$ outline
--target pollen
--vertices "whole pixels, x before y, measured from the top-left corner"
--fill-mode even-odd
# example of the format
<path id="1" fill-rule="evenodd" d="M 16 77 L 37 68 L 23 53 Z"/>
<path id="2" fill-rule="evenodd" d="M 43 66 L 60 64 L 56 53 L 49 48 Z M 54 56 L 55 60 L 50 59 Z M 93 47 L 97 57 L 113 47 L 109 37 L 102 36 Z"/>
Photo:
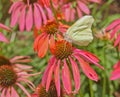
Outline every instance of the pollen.
<path id="1" fill-rule="evenodd" d="M 0 66 L 0 86 L 4 87 L 8 87 L 13 85 L 14 84 L 15 84 L 17 77 L 16 73 L 15 72 L 12 67 L 7 65 L 2 65 L 4 66 Z"/>
<path id="2" fill-rule="evenodd" d="M 58 30 L 58 24 L 54 21 L 48 21 L 47 24 L 42 27 L 41 28 L 41 32 L 45 32 L 49 34 L 55 34 Z"/>
<path id="3" fill-rule="evenodd" d="M 54 55 L 55 55 L 57 59 L 61 59 L 61 60 L 65 58 L 69 58 L 67 57 L 70 56 L 72 53 L 73 49 L 72 48 L 72 44 L 71 44 L 68 42 L 64 40 L 62 40 L 57 42 L 56 42 L 54 50 Z"/>
<path id="4" fill-rule="evenodd" d="M 38 1 L 36 0 L 29 0 L 30 5 L 31 4 L 35 3 L 36 2 Z M 26 5 L 28 0 L 23 0 L 23 1 Z"/>

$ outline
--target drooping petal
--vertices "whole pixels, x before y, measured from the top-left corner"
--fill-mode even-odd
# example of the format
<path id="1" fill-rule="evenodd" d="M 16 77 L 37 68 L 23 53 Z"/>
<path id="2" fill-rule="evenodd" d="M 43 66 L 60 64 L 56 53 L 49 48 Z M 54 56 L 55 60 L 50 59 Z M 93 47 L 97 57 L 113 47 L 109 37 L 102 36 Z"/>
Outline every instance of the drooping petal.
<path id="1" fill-rule="evenodd" d="M 43 57 L 44 57 L 48 49 L 49 38 L 49 34 L 45 39 L 43 43 L 39 49 L 38 54 L 38 56 L 42 58 Z"/>
<path id="2" fill-rule="evenodd" d="M 86 54 L 85 54 L 83 50 L 83 52 L 79 50 L 75 53 L 78 53 L 73 55 L 78 55 L 79 57 L 79 55 L 83 58 L 91 63 L 95 64 L 97 66 L 102 69 L 104 69 L 104 67 L 99 64 L 97 63 L 99 62 L 97 62 L 89 57 L 90 56 L 86 56 Z"/>
<path id="3" fill-rule="evenodd" d="M 25 25 L 25 19 L 26 17 L 25 16 L 26 6 L 24 6 L 21 11 L 20 17 L 19 20 L 19 25 L 20 31 L 24 31 Z"/>
<path id="4" fill-rule="evenodd" d="M 82 16 L 83 16 L 81 11 L 79 7 L 75 8 L 77 9 L 77 12 L 80 19 Z"/>
<path id="5" fill-rule="evenodd" d="M 53 35 L 51 35 L 50 38 L 50 43 L 49 44 L 51 53 L 52 52 L 54 52 L 53 47 L 54 49 L 55 44 L 55 40 Z"/>
<path id="6" fill-rule="evenodd" d="M 42 80 L 42 85 L 44 86 L 46 83 L 48 76 L 49 71 L 51 67 L 54 63 L 55 61 L 55 57 L 51 56 L 53 57 L 49 60 L 48 65 L 43 75 Z"/>
<path id="7" fill-rule="evenodd" d="M 10 31 L 12 30 L 8 27 L 0 23 L 0 28 L 8 31 Z"/>
<path id="8" fill-rule="evenodd" d="M 39 47 L 40 45 L 41 47 L 41 40 L 43 43 L 43 41 L 46 36 L 46 35 L 47 34 L 43 33 L 41 34 L 35 39 L 34 44 L 34 51 L 38 51 Z"/>
<path id="9" fill-rule="evenodd" d="M 63 85 L 67 93 L 70 94 L 72 92 L 72 88 L 70 76 L 70 72 L 65 59 L 64 60 L 64 65 L 62 69 L 62 79 Z"/>
<path id="10" fill-rule="evenodd" d="M 7 43 L 9 43 L 8 39 L 0 32 L 0 41 Z"/>
<path id="11" fill-rule="evenodd" d="M 58 97 L 60 97 L 60 73 L 59 75 L 60 71 L 59 68 L 60 70 L 60 60 L 59 60 L 55 69 L 55 84 L 57 92 Z"/>
<path id="12" fill-rule="evenodd" d="M 114 47 L 116 47 L 120 42 L 120 34 L 119 34 L 116 39 L 114 43 Z"/>
<path id="13" fill-rule="evenodd" d="M 15 84 L 18 85 L 28 97 L 31 97 L 30 93 L 28 93 L 28 92 L 25 88 L 25 87 L 18 83 Z"/>
<path id="14" fill-rule="evenodd" d="M 71 9 L 69 5 L 68 8 L 66 8 L 64 15 L 65 15 L 65 19 L 67 22 L 70 21 Z M 63 10 L 64 10 L 64 9 L 63 8 Z"/>
<path id="15" fill-rule="evenodd" d="M 97 81 L 98 81 L 98 76 L 95 71 L 91 68 L 89 64 L 78 56 L 75 56 L 75 57 L 79 62 L 82 69 L 86 76 L 92 80 Z"/>
<path id="16" fill-rule="evenodd" d="M 26 30 L 29 31 L 31 30 L 33 23 L 33 18 L 32 9 L 32 5 L 30 5 L 29 8 L 28 12 L 26 16 Z M 39 21 L 38 20 L 38 22 L 39 22 Z"/>
<path id="17" fill-rule="evenodd" d="M 12 13 L 10 26 L 13 27 L 15 26 L 18 21 L 19 14 L 21 13 L 21 8 L 25 7 L 23 6 L 25 5 L 22 5 L 18 7 L 17 6 L 16 11 L 15 9 Z"/>
<path id="18" fill-rule="evenodd" d="M 48 14 L 47 14 L 49 19 L 51 19 L 52 20 L 53 18 L 53 14 L 50 8 L 46 6 L 45 7 L 45 8 Z"/>
<path id="19" fill-rule="evenodd" d="M 80 74 L 79 69 L 75 61 L 70 57 L 69 57 L 72 67 L 73 75 L 75 83 L 75 91 L 73 92 L 77 93 L 79 91 L 80 87 Z"/>
<path id="20" fill-rule="evenodd" d="M 75 9 L 71 9 L 71 13 L 70 20 L 71 21 L 75 20 Z"/>
<path id="21" fill-rule="evenodd" d="M 54 69 L 54 68 L 56 64 L 56 60 L 53 65 L 51 67 L 49 71 L 46 83 L 46 91 L 48 91 L 52 80 L 52 76 Z"/>
<path id="22" fill-rule="evenodd" d="M 114 21 L 106 28 L 106 31 L 108 31 L 112 29 L 118 25 L 119 23 L 120 25 L 120 19 L 118 19 Z"/>
<path id="23" fill-rule="evenodd" d="M 120 78 L 120 67 L 116 68 L 112 71 L 112 73 L 110 79 L 111 80 L 115 80 L 119 78 Z"/>
<path id="24" fill-rule="evenodd" d="M 15 4 L 14 2 L 10 8 L 8 13 L 12 13 L 17 7 L 23 4 L 23 2 L 15 2 Z"/>
<path id="25" fill-rule="evenodd" d="M 115 69 L 119 67 L 120 67 L 120 61 L 119 61 L 112 67 Z"/>
<path id="26" fill-rule="evenodd" d="M 6 97 L 11 97 L 10 88 L 9 86 L 6 91 Z"/>
<path id="27" fill-rule="evenodd" d="M 19 97 L 18 93 L 16 91 L 12 86 L 11 88 L 11 97 Z"/>
<path id="28" fill-rule="evenodd" d="M 115 33 L 118 33 L 116 32 L 120 30 L 120 24 L 116 26 L 111 33 L 111 38 L 110 36 L 111 40 L 115 35 Z"/>
<path id="29" fill-rule="evenodd" d="M 36 4 L 38 7 L 41 13 L 41 15 L 43 19 L 44 24 L 46 24 L 47 20 L 47 18 L 42 7 L 38 4 Z"/>
<path id="30" fill-rule="evenodd" d="M 77 2 L 77 3 L 79 7 L 84 13 L 89 14 L 90 14 L 90 10 L 89 9 L 86 5 L 87 4 L 85 4 L 79 0 Z"/>
<path id="31" fill-rule="evenodd" d="M 101 0 L 89 0 L 89 1 L 97 3 L 101 3 Z"/>
<path id="32" fill-rule="evenodd" d="M 41 14 L 35 2 L 34 4 L 34 18 L 35 26 L 37 29 L 41 29 L 40 28 L 42 24 Z"/>
<path id="33" fill-rule="evenodd" d="M 1 93 L 1 97 L 5 97 L 5 96 L 6 92 L 5 94 L 6 90 L 7 89 L 3 89 Z"/>

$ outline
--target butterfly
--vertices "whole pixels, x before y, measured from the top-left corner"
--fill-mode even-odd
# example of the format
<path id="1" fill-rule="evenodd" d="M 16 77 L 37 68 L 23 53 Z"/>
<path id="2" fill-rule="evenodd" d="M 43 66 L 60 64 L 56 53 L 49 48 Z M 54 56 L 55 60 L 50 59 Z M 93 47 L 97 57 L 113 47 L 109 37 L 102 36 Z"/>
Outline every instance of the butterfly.
<path id="1" fill-rule="evenodd" d="M 64 35 L 64 39 L 69 42 L 73 42 L 71 43 L 81 46 L 87 46 L 91 41 L 92 43 L 93 37 L 91 28 L 94 21 L 94 18 L 92 16 L 88 15 L 87 15 L 85 16 L 84 16 L 78 20 L 69 28 L 68 29 L 66 33 Z"/>

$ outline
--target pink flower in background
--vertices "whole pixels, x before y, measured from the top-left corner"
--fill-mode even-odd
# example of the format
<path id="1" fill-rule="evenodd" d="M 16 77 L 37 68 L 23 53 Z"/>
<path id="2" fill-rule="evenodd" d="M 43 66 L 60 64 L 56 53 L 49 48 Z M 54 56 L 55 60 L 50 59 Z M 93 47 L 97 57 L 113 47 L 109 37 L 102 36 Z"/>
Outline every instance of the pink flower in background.
<path id="1" fill-rule="evenodd" d="M 38 30 L 44 22 L 44 25 L 47 21 L 47 19 L 49 19 L 53 18 L 53 15 L 51 9 L 45 5 L 44 6 L 40 5 L 38 1 L 36 0 L 21 0 L 23 1 L 18 1 L 13 3 L 9 11 L 9 12 L 11 15 L 11 27 L 14 27 L 18 22 L 20 31 L 24 31 L 25 30 L 30 31 L 33 25 L 33 23 Z"/>
<path id="2" fill-rule="evenodd" d="M 60 0 L 60 6 L 62 9 L 62 11 L 64 15 L 66 21 L 69 22 L 67 21 L 72 21 L 76 19 L 76 15 L 77 13 L 78 17 L 82 17 L 84 14 L 88 14 L 86 15 L 90 14 L 90 9 L 88 8 L 88 4 L 89 2 L 100 3 L 100 0 Z"/>
<path id="3" fill-rule="evenodd" d="M 119 34 L 120 30 L 120 19 L 117 19 L 111 23 L 106 29 L 106 31 L 110 32 L 111 39 L 115 39 L 114 46 L 115 48 L 117 45 L 120 51 L 120 32 Z"/>
<path id="4" fill-rule="evenodd" d="M 2 32 L 0 32 L 0 41 L 2 42 L 9 43 L 8 39 L 4 36 Z M 9 32 L 11 32 L 11 29 L 8 27 L 0 23 L 0 29 L 5 30 Z"/>
<path id="5" fill-rule="evenodd" d="M 113 69 L 115 70 L 113 70 L 111 75 L 110 80 L 115 80 L 119 78 L 120 78 L 120 61 L 119 61 L 114 65 Z"/>
<path id="6" fill-rule="evenodd" d="M 33 67 L 26 64 L 27 63 L 31 62 L 31 58 L 28 56 L 16 56 L 10 59 L 9 59 L 4 56 L 0 55 L 0 66 L 5 65 L 13 66 L 15 70 L 20 71 L 33 71 L 32 68 Z"/>
<path id="7" fill-rule="evenodd" d="M 56 39 L 59 37 L 61 37 L 61 34 L 65 32 L 66 32 L 66 31 L 68 27 L 67 25 L 63 25 L 62 23 L 58 23 L 54 20 L 50 20 L 46 22 L 48 23 L 47 24 L 42 26 L 40 30 L 41 32 L 41 34 L 37 36 L 37 37 L 34 42 L 34 51 L 36 51 L 37 52 L 39 57 L 41 58 L 44 57 L 48 49 L 49 46 L 51 50 L 51 48 L 54 44 Z M 37 33 L 39 32 L 34 32 Z"/>
<path id="8" fill-rule="evenodd" d="M 47 67 L 42 78 L 42 85 L 46 87 L 46 91 L 48 91 L 50 86 L 51 81 L 53 78 L 53 73 L 54 75 L 54 79 L 57 92 L 58 96 L 59 97 L 60 95 L 60 68 L 62 68 L 62 82 L 65 90 L 68 94 L 73 93 L 72 90 L 72 83 L 70 75 L 70 66 L 72 69 L 73 77 L 75 85 L 75 88 L 74 93 L 77 93 L 80 88 L 80 73 L 79 68 L 77 64 L 79 63 L 81 68 L 87 77 L 91 79 L 91 80 L 98 81 L 98 76 L 94 70 L 92 69 L 90 64 L 94 64 L 99 67 L 99 68 L 104 69 L 99 63 L 98 65 L 99 60 L 96 56 L 89 52 L 72 47 L 72 45 L 68 42 L 64 40 L 60 40 L 56 42 L 52 49 L 52 53 L 53 55 L 50 59 Z"/>
<path id="9" fill-rule="evenodd" d="M 26 88 L 20 83 L 23 82 L 29 86 L 33 91 L 35 88 L 34 84 L 29 80 L 27 79 L 31 76 L 34 76 L 34 74 L 27 74 L 29 73 L 22 71 L 24 72 L 20 72 L 13 69 L 15 68 L 11 68 L 13 67 L 8 65 L 3 65 L 1 66 L 0 67 L 0 87 L 1 95 L 0 97 L 20 97 L 18 93 L 17 94 L 16 86 L 17 88 L 19 87 L 22 91 L 23 89 L 23 92 L 28 96 L 26 97 L 31 97 L 30 93 L 26 90 Z"/>

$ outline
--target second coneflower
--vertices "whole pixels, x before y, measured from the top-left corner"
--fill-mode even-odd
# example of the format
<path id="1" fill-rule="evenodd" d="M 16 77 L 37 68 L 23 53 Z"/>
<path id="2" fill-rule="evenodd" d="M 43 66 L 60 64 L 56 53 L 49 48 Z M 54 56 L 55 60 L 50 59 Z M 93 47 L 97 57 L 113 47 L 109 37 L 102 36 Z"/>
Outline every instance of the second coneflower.
<path id="1" fill-rule="evenodd" d="M 78 65 L 79 62 L 81 68 L 87 77 L 91 79 L 91 80 L 98 81 L 98 76 L 95 71 L 91 68 L 90 64 L 94 64 L 100 68 L 103 69 L 103 67 L 98 63 L 99 61 L 99 59 L 93 54 L 87 51 L 81 50 L 78 49 L 73 47 L 72 44 L 64 40 L 60 39 L 55 43 L 55 44 L 52 49 L 52 53 L 53 55 L 50 59 L 47 67 L 44 73 L 42 80 L 42 85 L 46 87 L 46 91 L 48 91 L 50 86 L 51 81 L 53 78 L 53 72 L 54 74 L 54 79 L 57 92 L 58 96 L 59 97 L 60 95 L 60 67 L 62 67 L 62 82 L 65 90 L 68 94 L 72 93 L 72 84 L 70 74 L 70 68 L 72 69 L 73 77 L 75 85 L 75 88 L 74 93 L 78 92 L 78 91 L 80 88 L 80 73 Z"/>
<path id="2" fill-rule="evenodd" d="M 38 51 L 38 56 L 42 58 L 43 57 L 44 57 L 47 51 L 49 46 L 50 46 L 50 48 L 54 45 L 55 41 L 58 37 L 61 37 L 62 33 L 65 32 L 66 32 L 67 26 L 60 23 L 59 24 L 54 20 L 50 20 L 46 22 L 48 23 L 47 24 L 41 27 L 40 31 L 41 31 L 40 35 L 38 35 L 34 42 L 34 49 L 37 53 Z"/>

